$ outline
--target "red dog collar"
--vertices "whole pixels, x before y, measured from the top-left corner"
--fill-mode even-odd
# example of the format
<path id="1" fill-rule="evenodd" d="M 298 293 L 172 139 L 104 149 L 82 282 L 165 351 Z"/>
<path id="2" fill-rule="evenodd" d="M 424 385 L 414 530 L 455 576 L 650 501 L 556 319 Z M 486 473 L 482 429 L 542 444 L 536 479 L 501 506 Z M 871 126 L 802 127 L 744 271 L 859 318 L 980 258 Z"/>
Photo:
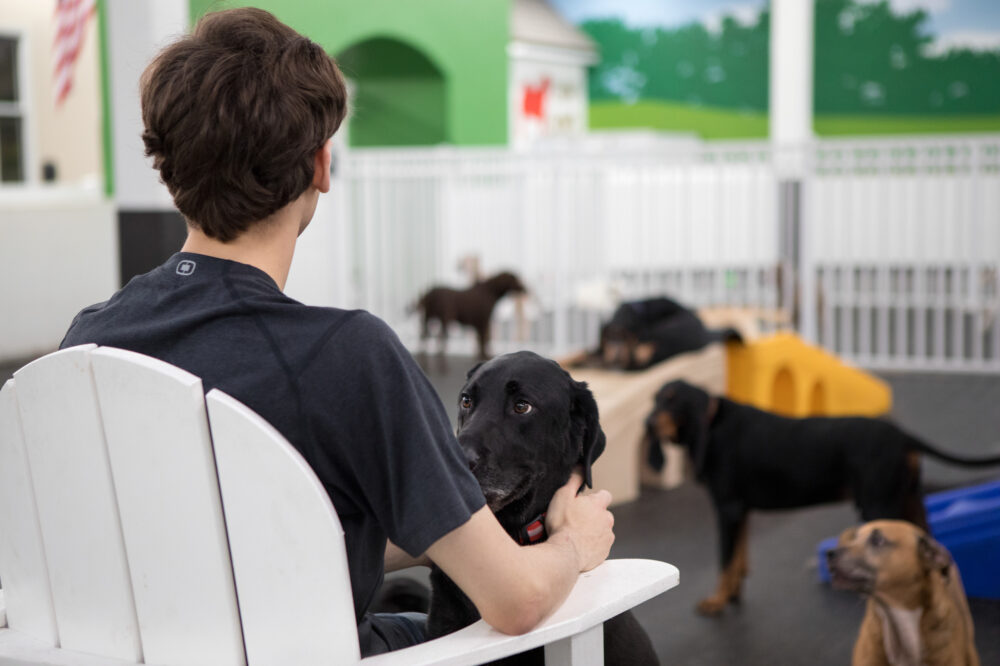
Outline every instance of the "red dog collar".
<path id="1" fill-rule="evenodd" d="M 544 523 L 545 514 L 547 513 L 543 512 L 520 529 L 518 535 L 518 543 L 521 545 L 529 545 L 543 541 L 547 538 L 547 534 Z"/>

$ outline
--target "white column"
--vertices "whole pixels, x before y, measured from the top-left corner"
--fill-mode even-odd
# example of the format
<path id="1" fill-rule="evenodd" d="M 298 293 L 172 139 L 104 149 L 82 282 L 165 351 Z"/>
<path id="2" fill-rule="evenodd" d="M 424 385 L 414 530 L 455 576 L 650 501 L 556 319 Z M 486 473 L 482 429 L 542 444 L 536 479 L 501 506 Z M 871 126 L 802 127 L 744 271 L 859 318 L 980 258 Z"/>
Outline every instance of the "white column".
<path id="1" fill-rule="evenodd" d="M 172 210 L 173 205 L 166 188 L 159 182 L 158 173 L 151 167 L 151 160 L 145 157 L 141 135 L 143 128 L 140 111 L 139 92 L 139 79 L 147 64 L 161 48 L 188 29 L 189 7 L 187 0 L 107 0 L 107 40 L 114 183 L 115 197 L 119 210 Z"/>
<path id="2" fill-rule="evenodd" d="M 813 139 L 813 84 L 814 0 L 771 0 L 770 39 L 770 69 L 769 114 L 771 143 L 782 159 L 778 160 L 779 177 L 792 178 L 801 176 L 804 165 L 801 159 L 795 159 L 797 153 L 801 154 L 801 147 Z"/>
<path id="3" fill-rule="evenodd" d="M 808 221 L 803 216 L 808 195 L 808 171 L 813 131 L 814 0 L 771 0 L 770 37 L 770 52 L 769 127 L 775 174 L 778 181 L 782 237 L 781 242 L 784 271 L 782 302 L 792 312 L 798 307 L 797 322 L 800 332 L 806 340 L 815 340 L 815 298 L 814 271 L 808 252 Z"/>

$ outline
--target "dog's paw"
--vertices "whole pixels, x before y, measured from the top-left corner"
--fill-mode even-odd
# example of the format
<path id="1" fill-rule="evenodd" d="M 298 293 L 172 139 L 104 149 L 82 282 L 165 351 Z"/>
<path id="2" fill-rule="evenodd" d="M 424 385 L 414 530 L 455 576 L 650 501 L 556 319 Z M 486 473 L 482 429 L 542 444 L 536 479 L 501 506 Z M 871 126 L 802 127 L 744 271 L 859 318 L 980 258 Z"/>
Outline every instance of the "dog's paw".
<path id="1" fill-rule="evenodd" d="M 698 614 L 709 617 L 716 617 L 722 614 L 727 602 L 725 599 L 720 599 L 716 597 L 710 597 L 703 600 L 697 604 L 696 609 Z"/>

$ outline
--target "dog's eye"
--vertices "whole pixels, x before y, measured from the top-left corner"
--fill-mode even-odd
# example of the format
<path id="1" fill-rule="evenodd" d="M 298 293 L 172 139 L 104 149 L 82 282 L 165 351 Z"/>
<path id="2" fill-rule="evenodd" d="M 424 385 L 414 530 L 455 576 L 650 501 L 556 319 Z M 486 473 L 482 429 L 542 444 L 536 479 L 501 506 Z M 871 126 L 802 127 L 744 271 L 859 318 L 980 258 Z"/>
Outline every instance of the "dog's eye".
<path id="1" fill-rule="evenodd" d="M 461 408 L 466 409 L 471 409 L 473 402 L 471 397 L 467 394 L 462 394 L 460 397 L 460 404 Z"/>
<path id="2" fill-rule="evenodd" d="M 882 547 L 886 544 L 886 540 L 884 536 L 880 530 L 876 529 L 869 535 L 868 543 L 872 546 L 876 548 Z"/>
<path id="3" fill-rule="evenodd" d="M 514 405 L 514 409 L 515 413 L 520 414 L 526 414 L 533 410 L 532 405 L 525 401 L 519 399 Z"/>

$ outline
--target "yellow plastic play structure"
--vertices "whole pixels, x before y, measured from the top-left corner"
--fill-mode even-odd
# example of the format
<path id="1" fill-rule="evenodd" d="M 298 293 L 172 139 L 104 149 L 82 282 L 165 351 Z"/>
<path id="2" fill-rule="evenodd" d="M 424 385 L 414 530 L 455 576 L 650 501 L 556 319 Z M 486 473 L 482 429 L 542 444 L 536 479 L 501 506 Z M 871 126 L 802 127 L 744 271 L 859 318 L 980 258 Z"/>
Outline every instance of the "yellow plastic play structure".
<path id="1" fill-rule="evenodd" d="M 806 343 L 793 333 L 781 332 L 742 344 L 727 345 L 727 396 L 734 400 L 791 417 L 820 416 L 879 416 L 888 412 L 892 404 L 891 391 L 886 383 L 865 372 L 849 366 L 824 350 Z"/>

